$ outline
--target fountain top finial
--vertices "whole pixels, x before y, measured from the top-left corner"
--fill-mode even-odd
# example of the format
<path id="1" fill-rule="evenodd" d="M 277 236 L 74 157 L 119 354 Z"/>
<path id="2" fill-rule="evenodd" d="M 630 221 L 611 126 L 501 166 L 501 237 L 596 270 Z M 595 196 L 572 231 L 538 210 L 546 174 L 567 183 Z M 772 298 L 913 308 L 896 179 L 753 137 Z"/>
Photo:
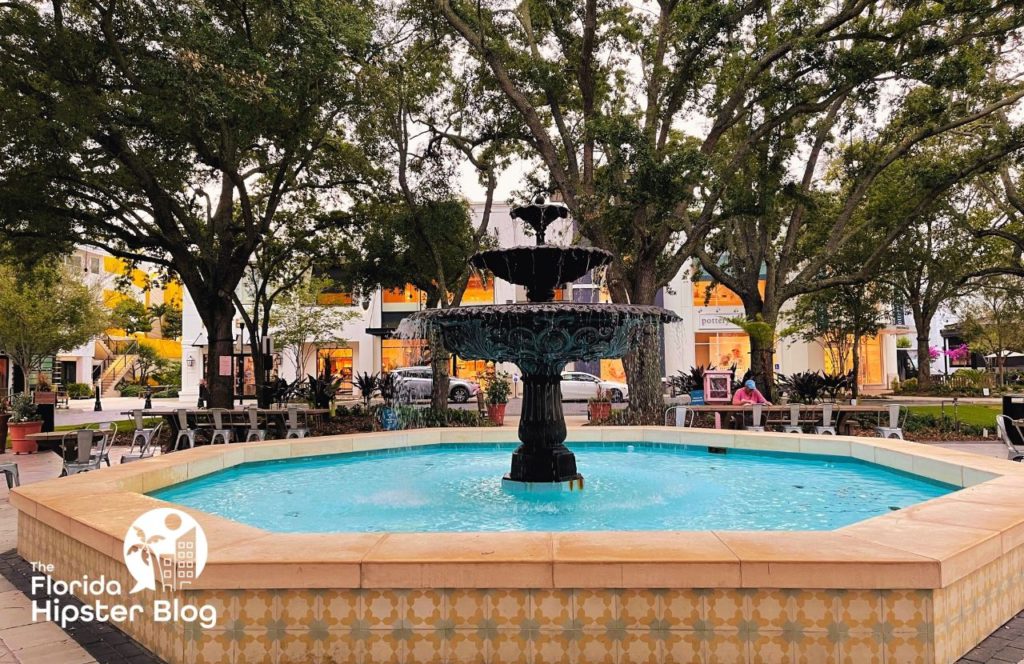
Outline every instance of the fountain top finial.
<path id="1" fill-rule="evenodd" d="M 560 203 L 548 203 L 542 193 L 537 193 L 533 199 L 532 203 L 512 208 L 509 216 L 521 219 L 533 228 L 537 234 L 537 245 L 546 245 L 545 235 L 547 227 L 557 219 L 568 217 L 568 208 Z"/>

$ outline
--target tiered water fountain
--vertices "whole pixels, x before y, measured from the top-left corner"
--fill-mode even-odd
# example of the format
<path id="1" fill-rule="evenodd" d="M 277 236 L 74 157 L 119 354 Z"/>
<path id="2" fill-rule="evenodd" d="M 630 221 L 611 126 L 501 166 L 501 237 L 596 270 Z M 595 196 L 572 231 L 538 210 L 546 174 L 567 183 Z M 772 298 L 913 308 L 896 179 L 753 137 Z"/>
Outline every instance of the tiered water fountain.
<path id="1" fill-rule="evenodd" d="M 446 348 L 464 359 L 515 363 L 522 372 L 524 389 L 518 436 L 522 444 L 513 453 L 510 472 L 505 476 L 506 483 L 558 483 L 571 489 L 582 487 L 582 475 L 578 472 L 574 455 L 564 444 L 567 434 L 562 405 L 560 385 L 562 371 L 569 361 L 624 357 L 643 328 L 679 320 L 673 312 L 658 307 L 601 303 L 553 302 L 555 289 L 582 277 L 591 270 L 608 264 L 613 256 L 607 251 L 591 247 L 547 245 L 545 232 L 551 223 L 568 215 L 566 206 L 548 203 L 539 195 L 532 204 L 512 209 L 511 216 L 523 220 L 536 231 L 537 245 L 485 251 L 471 257 L 471 265 L 526 289 L 528 302 L 519 304 L 472 306 L 424 311 L 408 317 L 399 333 L 423 337 L 429 325 L 438 327 Z"/>

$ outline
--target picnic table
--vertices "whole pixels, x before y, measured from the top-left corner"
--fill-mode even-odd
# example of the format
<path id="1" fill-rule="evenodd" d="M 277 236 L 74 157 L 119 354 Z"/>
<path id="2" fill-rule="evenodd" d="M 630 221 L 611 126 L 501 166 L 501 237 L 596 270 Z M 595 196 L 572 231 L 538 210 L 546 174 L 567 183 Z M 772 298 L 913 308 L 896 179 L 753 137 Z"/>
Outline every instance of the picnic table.
<path id="1" fill-rule="evenodd" d="M 271 408 L 269 409 L 257 409 L 257 413 L 267 424 L 268 432 L 273 426 L 278 436 L 283 438 L 287 427 L 288 408 Z M 200 429 L 212 427 L 212 411 L 217 409 L 194 409 L 186 409 L 186 415 L 191 426 Z M 232 410 L 223 411 L 226 425 L 240 432 L 247 430 L 249 426 L 247 410 Z M 176 437 L 180 429 L 177 416 L 177 410 L 163 410 L 147 409 L 142 411 L 143 417 L 163 417 L 170 428 L 173 437 Z M 299 415 L 305 417 L 308 423 L 310 418 L 322 418 L 330 413 L 329 409 L 320 409 L 303 407 L 297 408 Z M 123 415 L 132 416 L 135 411 L 122 411 Z M 240 438 L 236 436 L 236 440 L 244 440 L 244 435 Z"/>
<path id="2" fill-rule="evenodd" d="M 75 430 L 70 431 L 58 431 L 29 434 L 24 437 L 28 440 L 36 441 L 39 450 L 49 451 L 60 454 L 60 444 L 64 439 L 65 435 L 70 434 L 68 441 L 69 450 L 71 447 L 77 449 L 77 440 L 74 434 Z M 104 432 L 99 430 L 94 430 L 94 441 L 102 439 Z M 87 427 L 82 426 L 83 430 Z"/>
<path id="3" fill-rule="evenodd" d="M 818 404 L 782 404 L 762 405 L 762 411 L 767 419 L 773 415 L 785 418 L 789 416 L 791 406 L 799 406 L 801 413 L 809 413 L 820 418 L 824 406 L 831 406 L 837 418 L 837 429 L 848 433 L 852 424 L 849 420 L 849 416 L 855 414 L 874 414 L 880 417 L 887 415 L 891 404 L 886 402 L 875 404 L 859 404 L 855 405 L 838 403 Z M 697 413 L 708 413 L 728 416 L 735 421 L 737 413 L 741 415 L 738 421 L 743 422 L 742 415 L 753 411 L 752 405 L 734 405 L 729 403 L 684 406 Z"/>

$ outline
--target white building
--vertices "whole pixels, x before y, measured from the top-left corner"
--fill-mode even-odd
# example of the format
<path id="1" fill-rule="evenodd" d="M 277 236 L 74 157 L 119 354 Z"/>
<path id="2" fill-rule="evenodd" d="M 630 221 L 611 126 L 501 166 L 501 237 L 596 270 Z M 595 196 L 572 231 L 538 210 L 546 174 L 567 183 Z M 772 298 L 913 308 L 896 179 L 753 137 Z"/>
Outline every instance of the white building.
<path id="1" fill-rule="evenodd" d="M 334 373 L 350 378 L 354 372 L 378 372 L 420 363 L 423 342 L 391 338 L 390 334 L 405 316 L 424 307 L 421 295 L 413 286 L 404 289 L 376 292 L 360 303 L 346 296 L 336 297 L 334 306 L 350 306 L 358 315 L 344 325 L 340 335 L 348 341 L 344 346 L 318 344 L 315 338 L 306 341 L 317 349 L 308 365 L 297 369 L 278 352 L 275 357 L 276 372 L 289 382 L 299 375 L 318 373 L 328 361 Z M 666 327 L 664 338 L 664 372 L 666 376 L 699 364 L 725 366 L 736 363 L 740 374 L 749 366 L 749 341 L 746 334 L 726 319 L 744 314 L 737 296 L 718 285 L 706 299 L 710 281 L 690 280 L 692 270 L 688 264 L 661 294 L 659 304 L 678 313 L 683 322 Z M 862 384 L 868 391 L 887 389 L 897 374 L 896 337 L 913 334 L 905 325 L 892 325 L 864 344 L 862 356 Z M 185 294 L 183 317 L 182 396 L 197 396 L 206 354 L 206 333 L 190 298 Z M 820 345 L 792 339 L 781 339 L 775 354 L 776 371 L 785 374 L 808 370 L 831 370 Z M 496 278 L 486 285 L 474 277 L 463 299 L 463 305 L 504 304 L 526 301 L 525 289 Z M 522 223 L 511 218 L 509 205 L 495 204 L 489 228 L 501 247 L 535 244 L 535 239 Z M 625 380 L 620 360 L 610 360 L 597 363 L 576 363 L 575 369 L 600 374 L 603 378 Z M 556 299 L 589 301 L 602 296 L 597 285 L 580 282 L 556 294 Z M 548 243 L 570 245 L 573 235 L 572 222 L 565 220 L 554 223 L 547 231 Z M 484 369 L 483 363 L 454 360 L 453 375 L 471 378 Z M 246 373 L 245 396 L 254 395 L 251 367 L 244 358 L 234 360 L 234 371 Z M 483 205 L 473 205 L 473 216 L 480 215 Z"/>

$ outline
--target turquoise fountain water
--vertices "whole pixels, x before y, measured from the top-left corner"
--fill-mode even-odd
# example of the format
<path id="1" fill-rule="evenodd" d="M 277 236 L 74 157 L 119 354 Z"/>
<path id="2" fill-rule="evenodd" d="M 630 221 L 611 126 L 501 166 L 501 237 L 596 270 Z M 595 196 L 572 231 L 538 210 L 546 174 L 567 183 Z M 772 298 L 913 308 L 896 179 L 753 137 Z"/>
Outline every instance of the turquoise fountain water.
<path id="1" fill-rule="evenodd" d="M 155 492 L 153 496 L 275 532 L 413 532 L 655 530 L 830 530 L 948 493 L 956 488 L 848 458 L 735 451 L 715 455 L 700 447 L 576 443 L 573 448 L 588 468 L 586 492 L 533 494 L 503 491 L 500 478 L 513 445 L 462 445 L 287 460 L 243 465 Z"/>

